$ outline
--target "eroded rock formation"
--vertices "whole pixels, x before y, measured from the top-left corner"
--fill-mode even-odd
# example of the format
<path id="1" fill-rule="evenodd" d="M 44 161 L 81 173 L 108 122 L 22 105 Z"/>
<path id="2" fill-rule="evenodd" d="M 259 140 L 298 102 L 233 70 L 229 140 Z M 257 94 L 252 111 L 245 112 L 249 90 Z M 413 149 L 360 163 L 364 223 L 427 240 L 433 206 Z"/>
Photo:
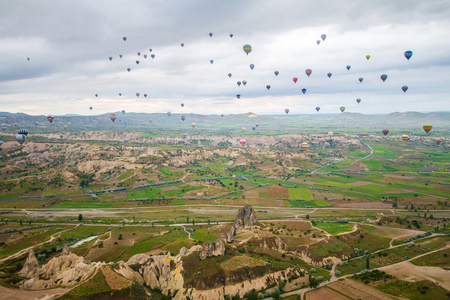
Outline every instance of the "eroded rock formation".
<path id="1" fill-rule="evenodd" d="M 199 255 L 200 259 L 204 259 L 208 257 L 215 256 L 221 256 L 225 254 L 225 239 L 221 238 L 218 238 L 213 241 L 209 241 L 203 244 L 203 249 L 201 250 Z"/>
<path id="2" fill-rule="evenodd" d="M 36 271 L 39 267 L 39 264 L 36 258 L 35 254 L 33 250 L 32 249 L 29 253 L 25 263 L 22 269 L 19 273 L 20 276 L 26 278 L 31 278 Z"/>
<path id="3" fill-rule="evenodd" d="M 254 210 L 252 206 L 246 203 L 244 207 L 238 210 L 237 215 L 234 222 L 234 225 L 236 229 L 240 227 L 246 227 L 253 226 L 257 221 L 258 223 L 258 219 Z"/>

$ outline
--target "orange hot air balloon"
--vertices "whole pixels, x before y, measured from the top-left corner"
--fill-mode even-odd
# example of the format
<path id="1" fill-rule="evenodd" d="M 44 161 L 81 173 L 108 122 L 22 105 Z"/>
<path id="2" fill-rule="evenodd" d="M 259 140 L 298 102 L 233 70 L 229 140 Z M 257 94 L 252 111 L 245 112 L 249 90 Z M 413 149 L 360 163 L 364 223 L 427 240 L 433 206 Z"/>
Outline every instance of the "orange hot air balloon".
<path id="1" fill-rule="evenodd" d="M 193 123 L 191 124 L 192 128 L 195 128 L 196 124 L 197 123 Z"/>
<path id="2" fill-rule="evenodd" d="M 409 136 L 407 135 L 402 135 L 401 137 L 403 141 L 408 141 L 409 140 Z"/>
<path id="3" fill-rule="evenodd" d="M 245 132 L 246 130 L 245 126 L 244 128 L 243 126 L 242 131 Z"/>
<path id="4" fill-rule="evenodd" d="M 297 83 L 298 79 L 299 78 L 295 77 L 293 79 L 294 83 Z"/>
<path id="5" fill-rule="evenodd" d="M 305 142 L 304 143 L 303 142 L 301 146 L 303 150 L 306 150 L 308 148 L 308 144 L 309 143 Z"/>
<path id="6" fill-rule="evenodd" d="M 424 131 L 428 134 L 432 129 L 432 124 L 426 123 L 428 124 L 424 124 L 423 127 Z"/>

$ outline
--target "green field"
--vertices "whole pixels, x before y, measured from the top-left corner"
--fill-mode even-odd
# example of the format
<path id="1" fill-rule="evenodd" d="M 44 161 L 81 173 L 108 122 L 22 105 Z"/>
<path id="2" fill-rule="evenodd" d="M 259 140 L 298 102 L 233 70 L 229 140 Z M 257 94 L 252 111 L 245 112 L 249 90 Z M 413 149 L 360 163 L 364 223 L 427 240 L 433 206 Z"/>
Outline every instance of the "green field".
<path id="1" fill-rule="evenodd" d="M 293 207 L 301 208 L 318 207 L 325 206 L 323 207 L 330 206 L 330 205 L 328 202 L 324 201 L 293 201 L 291 200 L 287 202 Z"/>
<path id="2" fill-rule="evenodd" d="M 62 208 L 66 209 L 75 208 L 109 208 L 115 205 L 115 203 L 113 202 L 81 202 L 69 201 L 65 201 L 52 206 L 52 208 Z"/>
<path id="3" fill-rule="evenodd" d="M 310 192 L 308 188 L 291 188 L 288 190 L 289 192 L 290 199 L 295 201 L 296 199 L 300 199 L 308 201 L 313 200 L 315 200 L 314 199 Z"/>
<path id="4" fill-rule="evenodd" d="M 315 226 L 318 228 L 323 230 L 333 235 L 337 235 L 337 234 L 346 232 L 350 232 L 354 229 L 353 228 L 350 224 L 343 223 L 325 222 L 316 222 Z"/>

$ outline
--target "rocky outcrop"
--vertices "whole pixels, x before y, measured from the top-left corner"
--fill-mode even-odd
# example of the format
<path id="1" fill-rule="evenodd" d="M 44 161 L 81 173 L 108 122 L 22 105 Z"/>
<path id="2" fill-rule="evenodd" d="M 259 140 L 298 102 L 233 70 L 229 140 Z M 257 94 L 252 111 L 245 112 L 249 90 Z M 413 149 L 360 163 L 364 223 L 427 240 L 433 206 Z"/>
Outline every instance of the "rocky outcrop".
<path id="1" fill-rule="evenodd" d="M 213 241 L 209 241 L 203 244 L 203 249 L 201 250 L 199 255 L 200 259 L 204 259 L 208 257 L 215 256 L 221 256 L 225 254 L 225 240 L 222 238 L 218 238 Z"/>
<path id="2" fill-rule="evenodd" d="M 252 240 L 252 244 L 259 247 L 270 250 L 275 250 L 281 253 L 285 253 L 287 250 L 287 246 L 283 241 L 282 239 L 276 236 L 262 236 L 261 238 L 256 240 Z"/>
<path id="3" fill-rule="evenodd" d="M 235 219 L 234 225 L 236 229 L 240 227 L 244 227 L 253 226 L 257 221 L 258 223 L 258 219 L 254 210 L 252 206 L 246 203 L 244 207 L 238 210 L 237 215 Z"/>
<path id="4" fill-rule="evenodd" d="M 22 269 L 19 273 L 20 276 L 25 278 L 29 278 L 33 277 L 34 273 L 39 269 L 39 264 L 36 258 L 35 254 L 33 250 L 32 249 L 29 253 L 25 263 Z"/>
<path id="5" fill-rule="evenodd" d="M 62 250 L 61 255 L 69 255 L 71 252 L 67 244 L 64 244 Z"/>
<path id="6" fill-rule="evenodd" d="M 222 233 L 221 236 L 227 243 L 232 242 L 234 240 L 235 232 L 235 228 L 232 224 L 227 233 Z"/>

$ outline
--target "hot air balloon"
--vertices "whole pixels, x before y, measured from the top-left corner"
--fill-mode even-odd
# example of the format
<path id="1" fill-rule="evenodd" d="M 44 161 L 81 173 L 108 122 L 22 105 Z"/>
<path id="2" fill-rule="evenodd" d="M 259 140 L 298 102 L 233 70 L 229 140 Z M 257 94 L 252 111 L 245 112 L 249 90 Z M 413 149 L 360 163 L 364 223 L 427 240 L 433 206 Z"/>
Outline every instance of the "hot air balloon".
<path id="1" fill-rule="evenodd" d="M 139 97 L 140 95 L 139 91 L 138 93 L 137 91 L 136 96 Z"/>
<path id="2" fill-rule="evenodd" d="M 120 54 L 119 57 L 122 58 L 123 56 L 124 55 Z"/>
<path id="3" fill-rule="evenodd" d="M 109 57 L 109 60 L 112 61 L 113 57 Z"/>
<path id="4" fill-rule="evenodd" d="M 332 75 L 333 74 L 329 72 L 328 74 L 327 72 L 327 76 L 330 78 Z"/>
<path id="5" fill-rule="evenodd" d="M 361 100 L 360 98 L 357 98 L 356 101 L 358 104 L 362 101 Z"/>
<path id="6" fill-rule="evenodd" d="M 51 124 L 55 118 L 54 116 L 50 115 L 49 116 L 48 114 L 47 119 Z"/>
<path id="7" fill-rule="evenodd" d="M 240 86 L 241 85 L 241 81 L 237 81 L 237 85 Z"/>
<path id="8" fill-rule="evenodd" d="M 111 113 L 109 116 L 110 119 L 114 122 L 116 120 L 117 116 L 115 113 Z"/>
<path id="9" fill-rule="evenodd" d="M 318 113 L 320 109 L 320 108 L 321 107 L 317 107 L 315 108 Z"/>
<path id="10" fill-rule="evenodd" d="M 245 146 L 246 142 L 246 140 L 245 139 L 241 139 L 240 142 L 241 146 Z"/>
<path id="11" fill-rule="evenodd" d="M 136 60 L 136 61 L 137 66 L 140 62 L 139 60 Z"/>
<path id="12" fill-rule="evenodd" d="M 181 43 L 181 47 L 184 47 L 184 43 Z"/>
<path id="13" fill-rule="evenodd" d="M 144 97 L 147 98 L 147 94 L 144 94 Z"/>
<path id="14" fill-rule="evenodd" d="M 94 109 L 92 108 L 94 107 L 89 107 L 90 110 Z"/>
<path id="15" fill-rule="evenodd" d="M 245 126 L 244 128 L 243 126 L 242 131 L 245 132 L 246 130 Z"/>
<path id="16" fill-rule="evenodd" d="M 184 121 L 186 120 L 184 119 L 186 119 L 184 115 L 182 117 L 181 115 L 181 120 Z"/>
<path id="17" fill-rule="evenodd" d="M 140 56 L 141 54 L 141 52 L 137 52 L 137 55 Z"/>
<path id="18" fill-rule="evenodd" d="M 303 95 L 304 94 L 305 94 L 307 90 L 304 88 L 302 90 Z"/>
<path id="19" fill-rule="evenodd" d="M 127 71 L 130 72 L 131 70 L 131 68 L 127 68 Z"/>
<path id="20" fill-rule="evenodd" d="M 212 31 L 211 33 L 210 31 L 209 36 L 212 37 L 213 35 Z"/>
<path id="21" fill-rule="evenodd" d="M 26 136 L 22 134 L 17 134 L 16 137 L 16 141 L 21 145 L 25 142 L 26 138 Z"/>
<path id="22" fill-rule="evenodd" d="M 311 69 L 306 69 L 305 72 L 308 77 L 311 75 L 312 71 Z"/>
<path id="23" fill-rule="evenodd" d="M 124 110 L 121 111 L 123 115 L 124 114 L 127 112 Z"/>
<path id="24" fill-rule="evenodd" d="M 145 54 L 143 55 L 145 59 L 148 57 L 147 54 Z"/>
<path id="25" fill-rule="evenodd" d="M 306 150 L 308 147 L 308 143 L 307 142 L 303 142 L 301 146 L 303 150 Z"/>
<path id="26" fill-rule="evenodd" d="M 67 130 L 67 125 L 64 125 L 64 130 Z"/>
<path id="27" fill-rule="evenodd" d="M 409 50 L 407 51 L 405 51 L 404 55 L 407 60 L 409 61 L 409 60 L 413 54 L 413 52 Z"/>
<path id="28" fill-rule="evenodd" d="M 27 57 L 27 61 L 30 61 L 30 57 Z"/>
<path id="29" fill-rule="evenodd" d="M 186 131 L 182 132 L 183 139 L 184 138 L 187 136 L 187 132 Z"/>
<path id="30" fill-rule="evenodd" d="M 402 91 L 405 92 L 408 90 L 408 86 L 402 86 Z"/>
<path id="31" fill-rule="evenodd" d="M 26 136 L 28 135 L 28 130 L 26 129 L 22 129 L 18 131 L 18 134 L 22 134 Z"/>
<path id="32" fill-rule="evenodd" d="M 290 110 L 289 109 L 285 109 L 285 113 L 288 114 Z"/>
<path id="33" fill-rule="evenodd" d="M 228 35 L 230 36 L 231 39 L 233 36 L 233 34 Z"/>
<path id="34" fill-rule="evenodd" d="M 297 83 L 298 79 L 299 78 L 295 77 L 293 79 L 294 83 Z"/>
<path id="35" fill-rule="evenodd" d="M 126 122 L 125 120 L 124 125 L 127 125 L 127 121 Z M 120 121 L 120 120 L 119 119 L 119 121 Z"/>
<path id="36" fill-rule="evenodd" d="M 224 116 L 224 114 L 221 114 L 222 119 Z"/>
<path id="37" fill-rule="evenodd" d="M 231 78 L 232 77 L 232 73 L 228 73 L 228 77 Z"/>
<path id="38" fill-rule="evenodd" d="M 171 112 L 167 112 L 167 115 L 170 117 L 171 116 Z"/>
<path id="39" fill-rule="evenodd" d="M 270 90 L 271 86 L 270 85 L 266 85 L 266 89 L 269 90 Z"/>
<path id="40" fill-rule="evenodd" d="M 409 136 L 407 135 L 402 135 L 401 137 L 403 141 L 405 141 L 409 140 Z"/>
<path id="41" fill-rule="evenodd" d="M 124 37 L 122 38 L 124 42 L 125 41 L 127 40 L 127 37 Z"/>
<path id="42" fill-rule="evenodd" d="M 155 54 L 151 54 L 151 58 L 154 59 L 155 58 Z"/>
<path id="43" fill-rule="evenodd" d="M 341 105 L 340 110 L 342 113 L 345 111 L 345 107 L 343 106 L 342 107 Z"/>
<path id="44" fill-rule="evenodd" d="M 321 37 L 322 40 L 324 41 L 326 39 L 327 35 L 326 34 L 322 34 Z"/>
<path id="45" fill-rule="evenodd" d="M 274 72 L 275 76 L 278 76 L 279 72 L 280 71 L 276 71 Z"/>
<path id="46" fill-rule="evenodd" d="M 255 131 L 256 130 L 256 126 L 252 126 L 252 130 Z"/>
<path id="47" fill-rule="evenodd" d="M 120 93 L 117 95 L 122 96 L 122 94 Z"/>
<path id="48" fill-rule="evenodd" d="M 214 60 L 210 60 L 210 63 L 213 64 L 214 62 Z"/>
<path id="49" fill-rule="evenodd" d="M 251 45 L 247 44 L 246 43 L 243 47 L 244 52 L 248 55 L 250 52 L 251 54 L 252 49 Z"/>
<path id="50" fill-rule="evenodd" d="M 259 124 L 257 123 L 254 125 L 257 127 L 259 127 Z"/>
<path id="51" fill-rule="evenodd" d="M 366 59 L 369 60 L 371 56 L 370 55 L 366 55 Z"/>
<path id="52" fill-rule="evenodd" d="M 152 123 L 154 121 L 151 119 L 149 119 L 149 122 Z"/>
<path id="53" fill-rule="evenodd" d="M 385 82 L 385 80 L 386 80 L 388 76 L 386 74 L 382 74 L 380 77 L 383 82 Z"/>
<path id="54" fill-rule="evenodd" d="M 66 117 L 66 119 L 69 119 L 70 118 L 67 114 Z"/>
<path id="55" fill-rule="evenodd" d="M 387 136 L 389 132 L 389 130 L 387 129 L 383 129 L 382 132 L 385 136 Z"/>
<path id="56" fill-rule="evenodd" d="M 244 86 L 248 83 L 247 82 L 245 79 L 243 82 L 242 80 L 242 83 Z"/>
<path id="57" fill-rule="evenodd" d="M 348 70 L 350 70 L 351 66 L 349 65 L 347 65 L 346 68 Z"/>
<path id="58" fill-rule="evenodd" d="M 319 45 L 321 41 L 320 40 L 316 40 L 316 43 Z"/>
<path id="59" fill-rule="evenodd" d="M 195 128 L 196 124 L 197 123 L 191 123 L 192 128 Z"/>
<path id="60" fill-rule="evenodd" d="M 328 132 L 329 137 L 330 136 L 333 136 L 333 132 Z"/>
<path id="61" fill-rule="evenodd" d="M 34 125 L 37 126 L 40 124 L 37 122 L 35 122 Z"/>
<path id="62" fill-rule="evenodd" d="M 428 124 L 424 124 L 423 127 L 424 131 L 428 134 L 432 129 L 432 124 L 426 123 Z"/>
<path id="63" fill-rule="evenodd" d="M 358 80 L 360 81 L 358 82 L 362 82 L 363 80 L 363 78 L 361 76 Z"/>
<path id="64" fill-rule="evenodd" d="M 237 99 L 240 99 L 241 95 L 239 94 L 236 95 Z"/>
<path id="65" fill-rule="evenodd" d="M 181 103 L 181 107 L 184 107 L 184 103 Z"/>
<path id="66" fill-rule="evenodd" d="M 442 141 L 441 139 L 440 139 L 436 139 L 436 141 L 435 141 L 438 146 Z M 1 147 L 1 143 L 0 145 Z"/>
<path id="67" fill-rule="evenodd" d="M 152 49 L 150 47 L 149 52 L 152 52 Z"/>
<path id="68" fill-rule="evenodd" d="M 250 64 L 251 71 L 252 70 L 254 69 L 254 64 Z"/>
<path id="69" fill-rule="evenodd" d="M 95 94 L 95 97 L 98 97 L 98 94 Z"/>
<path id="70" fill-rule="evenodd" d="M 126 138 L 124 141 L 124 143 L 128 143 L 129 142 Z"/>

